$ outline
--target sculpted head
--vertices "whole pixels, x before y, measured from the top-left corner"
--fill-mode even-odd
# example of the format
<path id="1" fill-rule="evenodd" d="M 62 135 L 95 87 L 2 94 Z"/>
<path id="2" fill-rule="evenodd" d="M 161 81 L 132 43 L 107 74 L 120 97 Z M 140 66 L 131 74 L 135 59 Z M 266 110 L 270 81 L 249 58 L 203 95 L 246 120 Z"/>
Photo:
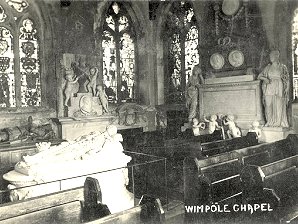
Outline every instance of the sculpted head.
<path id="1" fill-rule="evenodd" d="M 254 121 L 252 124 L 253 129 L 254 128 L 258 128 L 259 126 L 259 122 L 258 121 Z"/>
<path id="2" fill-rule="evenodd" d="M 198 75 L 202 73 L 202 71 L 200 67 L 198 66 L 200 65 L 195 65 L 193 68 L 192 74 L 194 75 Z"/>
<path id="3" fill-rule="evenodd" d="M 280 52 L 278 50 L 274 50 L 270 52 L 270 61 L 273 62 L 279 61 Z"/>
<path id="4" fill-rule="evenodd" d="M 210 120 L 212 121 L 216 121 L 217 117 L 217 115 L 213 114 L 215 115 L 211 115 Z"/>
<path id="5" fill-rule="evenodd" d="M 198 125 L 199 124 L 199 120 L 197 118 L 193 118 L 193 120 L 192 120 L 194 125 Z"/>

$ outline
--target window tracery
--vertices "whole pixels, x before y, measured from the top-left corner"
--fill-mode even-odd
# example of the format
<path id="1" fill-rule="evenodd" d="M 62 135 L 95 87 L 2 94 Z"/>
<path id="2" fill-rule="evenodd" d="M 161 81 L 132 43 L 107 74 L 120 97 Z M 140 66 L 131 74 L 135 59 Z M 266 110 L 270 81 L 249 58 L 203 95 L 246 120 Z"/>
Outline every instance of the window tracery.
<path id="1" fill-rule="evenodd" d="M 104 29 L 102 37 L 103 61 L 103 82 L 105 90 L 110 102 L 119 102 L 135 99 L 135 45 L 134 30 L 129 15 L 121 3 L 115 2 L 110 5 L 105 18 Z"/>
<path id="2" fill-rule="evenodd" d="M 168 83 L 168 95 L 167 99 L 168 103 L 175 102 L 182 102 L 184 98 L 183 90 L 184 90 L 187 82 L 192 72 L 194 65 L 199 64 L 200 60 L 199 49 L 199 32 L 196 20 L 194 11 L 191 3 L 187 2 L 173 2 L 167 17 L 165 27 L 165 36 L 171 41 L 166 40 L 166 42 L 169 42 L 169 45 L 165 44 L 168 54 L 168 62 L 166 82 Z"/>
<path id="3" fill-rule="evenodd" d="M 0 108 L 40 107 L 41 105 L 41 77 L 40 54 L 40 41 L 38 29 L 33 18 L 37 19 L 33 14 L 31 17 L 31 9 L 27 0 L 6 0 L 7 5 L 4 3 L 0 4 Z"/>

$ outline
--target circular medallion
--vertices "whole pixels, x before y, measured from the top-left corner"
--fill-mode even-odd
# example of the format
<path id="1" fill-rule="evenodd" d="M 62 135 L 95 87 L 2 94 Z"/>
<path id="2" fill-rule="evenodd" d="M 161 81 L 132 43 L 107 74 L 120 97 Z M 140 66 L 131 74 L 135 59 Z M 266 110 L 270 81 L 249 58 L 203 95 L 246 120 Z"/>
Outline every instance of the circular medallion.
<path id="1" fill-rule="evenodd" d="M 79 102 L 79 106 L 80 110 L 83 114 L 88 114 L 92 112 L 92 96 L 86 95 L 84 96 L 82 96 Z"/>
<path id="2" fill-rule="evenodd" d="M 234 50 L 230 52 L 228 56 L 229 63 L 234 67 L 240 67 L 244 62 L 244 56 L 242 52 L 238 50 Z"/>
<path id="3" fill-rule="evenodd" d="M 225 62 L 224 63 L 224 58 L 221 54 L 217 53 L 215 53 L 211 55 L 210 59 L 210 63 L 212 67 L 212 68 L 217 69 L 221 69 L 223 66 Z"/>
<path id="4" fill-rule="evenodd" d="M 223 0 L 222 7 L 222 12 L 226 15 L 231 16 L 235 14 L 238 10 L 240 6 L 240 4 L 239 0 Z"/>

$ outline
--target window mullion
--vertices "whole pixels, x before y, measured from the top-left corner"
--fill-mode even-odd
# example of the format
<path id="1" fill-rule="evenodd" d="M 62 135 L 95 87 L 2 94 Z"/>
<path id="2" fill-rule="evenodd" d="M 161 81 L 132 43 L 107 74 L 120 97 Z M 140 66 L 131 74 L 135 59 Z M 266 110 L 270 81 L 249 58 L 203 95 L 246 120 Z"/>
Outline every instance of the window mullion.
<path id="1" fill-rule="evenodd" d="M 184 90 L 186 86 L 186 79 L 185 62 L 185 41 L 186 39 L 185 35 L 182 34 L 181 37 L 180 47 L 181 51 L 181 89 Z"/>
<path id="2" fill-rule="evenodd" d="M 15 79 L 16 103 L 16 107 L 19 108 L 22 106 L 21 101 L 22 97 L 21 88 L 21 80 L 22 78 L 20 70 L 20 62 L 19 45 L 19 32 L 17 31 L 15 32 L 14 41 L 14 56 L 15 54 L 14 61 L 14 67 Z"/>
<path id="3" fill-rule="evenodd" d="M 119 31 L 119 27 L 118 16 L 115 20 L 115 37 L 116 55 L 116 72 L 117 78 L 116 76 L 117 82 L 117 100 L 119 103 L 119 94 L 121 90 L 121 82 L 120 67 L 120 59 L 121 61 L 120 54 L 120 43 L 121 33 Z"/>

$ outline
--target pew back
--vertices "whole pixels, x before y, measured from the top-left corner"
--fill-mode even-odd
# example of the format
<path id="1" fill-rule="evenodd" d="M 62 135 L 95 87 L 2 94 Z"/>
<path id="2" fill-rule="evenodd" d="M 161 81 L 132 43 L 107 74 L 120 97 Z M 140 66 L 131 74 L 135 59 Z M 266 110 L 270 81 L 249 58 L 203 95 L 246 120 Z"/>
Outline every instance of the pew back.
<path id="1" fill-rule="evenodd" d="M 230 139 L 216 141 L 212 142 L 204 143 L 201 144 L 202 155 L 207 156 L 214 156 L 222 153 L 226 153 L 234 150 L 244 148 L 250 146 L 257 145 L 258 141 L 256 133 L 248 133 L 246 136 Z"/>
<path id="2" fill-rule="evenodd" d="M 63 191 L 56 193 L 50 194 L 46 196 L 42 196 L 21 201 L 7 203 L 0 205 L 0 222 L 4 221 L 8 223 L 19 223 L 18 220 L 29 220 L 36 215 L 36 220 L 38 221 L 40 217 L 46 216 L 49 220 L 52 216 L 57 215 L 57 220 L 62 220 L 63 216 L 67 217 L 68 209 L 73 209 L 72 217 L 77 211 L 79 215 L 80 205 L 79 201 L 84 199 L 83 188 L 79 187 L 74 189 Z M 54 209 L 48 215 L 44 215 L 50 211 L 44 212 L 49 209 Z M 60 206 L 64 204 L 66 205 L 66 207 Z M 74 221 L 71 218 L 70 221 Z M 43 223 L 42 221 L 38 223 Z M 65 221 L 67 222 L 67 218 Z"/>

